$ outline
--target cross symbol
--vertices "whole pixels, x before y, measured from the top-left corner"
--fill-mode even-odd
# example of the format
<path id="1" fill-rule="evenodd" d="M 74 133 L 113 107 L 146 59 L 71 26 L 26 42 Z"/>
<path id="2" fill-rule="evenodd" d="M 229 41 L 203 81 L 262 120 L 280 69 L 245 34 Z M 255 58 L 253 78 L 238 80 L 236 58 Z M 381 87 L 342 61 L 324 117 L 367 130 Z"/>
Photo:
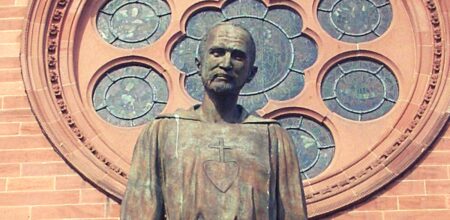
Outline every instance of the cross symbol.
<path id="1" fill-rule="evenodd" d="M 225 150 L 231 150 L 234 148 L 227 146 L 224 145 L 224 140 L 223 138 L 219 138 L 219 142 L 218 145 L 214 145 L 214 144 L 209 145 L 210 148 L 214 148 L 219 150 L 219 154 L 220 162 L 228 162 L 226 161 L 225 160 Z"/>

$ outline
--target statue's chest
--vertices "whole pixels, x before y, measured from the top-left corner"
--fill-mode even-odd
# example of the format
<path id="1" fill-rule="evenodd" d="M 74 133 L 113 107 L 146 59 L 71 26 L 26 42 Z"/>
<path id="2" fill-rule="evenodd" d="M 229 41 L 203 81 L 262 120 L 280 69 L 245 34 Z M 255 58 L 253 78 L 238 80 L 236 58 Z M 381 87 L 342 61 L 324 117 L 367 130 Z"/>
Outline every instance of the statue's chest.
<path id="1" fill-rule="evenodd" d="M 163 161 L 162 161 L 166 174 L 178 174 L 182 176 L 189 175 L 204 175 L 213 182 L 216 187 L 222 191 L 226 191 L 232 181 L 240 176 L 244 177 L 247 175 L 267 175 L 270 169 L 269 140 L 267 125 L 249 124 L 233 124 L 229 125 L 211 124 L 181 120 L 180 121 L 171 123 L 165 130 L 165 140 L 160 140 L 163 146 L 160 147 L 160 154 L 162 154 Z"/>

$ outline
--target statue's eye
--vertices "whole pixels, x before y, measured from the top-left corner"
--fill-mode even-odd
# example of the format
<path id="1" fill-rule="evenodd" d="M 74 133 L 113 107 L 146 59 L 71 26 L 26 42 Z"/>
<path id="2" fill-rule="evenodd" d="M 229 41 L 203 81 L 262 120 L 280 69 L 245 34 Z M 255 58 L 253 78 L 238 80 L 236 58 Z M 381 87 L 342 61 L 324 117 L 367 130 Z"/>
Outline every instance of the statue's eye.
<path id="1" fill-rule="evenodd" d="M 246 59 L 246 54 L 244 52 L 240 51 L 233 51 L 232 55 L 233 59 L 237 60 L 242 61 Z"/>
<path id="2" fill-rule="evenodd" d="M 219 57 L 224 55 L 225 54 L 225 50 L 220 48 L 213 48 L 210 50 L 210 54 L 214 56 L 215 57 Z"/>

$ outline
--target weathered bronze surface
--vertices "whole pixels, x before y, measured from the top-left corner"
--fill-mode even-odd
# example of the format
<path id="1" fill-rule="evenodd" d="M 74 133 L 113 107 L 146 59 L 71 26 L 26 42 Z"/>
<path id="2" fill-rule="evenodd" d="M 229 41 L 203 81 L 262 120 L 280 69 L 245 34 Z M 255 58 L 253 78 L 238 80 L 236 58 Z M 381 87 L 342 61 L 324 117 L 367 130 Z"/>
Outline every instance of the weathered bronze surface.
<path id="1" fill-rule="evenodd" d="M 293 150 L 293 144 L 288 134 L 276 121 L 261 118 L 247 113 L 243 108 L 236 104 L 239 92 L 244 85 L 252 79 L 257 70 L 254 66 L 255 54 L 255 46 L 251 35 L 243 28 L 227 23 L 223 23 L 212 28 L 200 45 L 201 53 L 197 61 L 205 91 L 205 97 L 201 105 L 195 106 L 189 110 L 179 110 L 173 114 L 159 116 L 143 130 L 136 144 L 126 193 L 122 204 L 121 219 L 185 219 L 190 220 L 279 219 L 306 219 L 306 208 L 297 158 Z"/>

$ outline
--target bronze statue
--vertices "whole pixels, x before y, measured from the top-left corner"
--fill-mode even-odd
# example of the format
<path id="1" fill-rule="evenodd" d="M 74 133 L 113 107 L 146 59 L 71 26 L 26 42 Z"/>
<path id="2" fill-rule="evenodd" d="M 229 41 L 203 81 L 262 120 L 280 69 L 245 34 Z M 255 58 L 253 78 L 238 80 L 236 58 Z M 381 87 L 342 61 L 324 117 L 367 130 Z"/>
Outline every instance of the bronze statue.
<path id="1" fill-rule="evenodd" d="M 282 219 L 306 219 L 306 208 L 297 159 L 293 149 L 293 144 L 287 132 L 275 121 L 248 114 L 241 106 L 237 105 L 238 94 L 243 86 L 253 78 L 257 70 L 254 66 L 255 56 L 255 44 L 249 32 L 239 26 L 228 23 L 222 23 L 212 28 L 206 35 L 200 45 L 200 53 L 197 61 L 205 91 L 203 103 L 188 110 L 179 110 L 173 114 L 159 116 L 143 130 L 135 147 L 126 193 L 122 204 L 121 219 L 162 219 L 189 220 Z"/>

